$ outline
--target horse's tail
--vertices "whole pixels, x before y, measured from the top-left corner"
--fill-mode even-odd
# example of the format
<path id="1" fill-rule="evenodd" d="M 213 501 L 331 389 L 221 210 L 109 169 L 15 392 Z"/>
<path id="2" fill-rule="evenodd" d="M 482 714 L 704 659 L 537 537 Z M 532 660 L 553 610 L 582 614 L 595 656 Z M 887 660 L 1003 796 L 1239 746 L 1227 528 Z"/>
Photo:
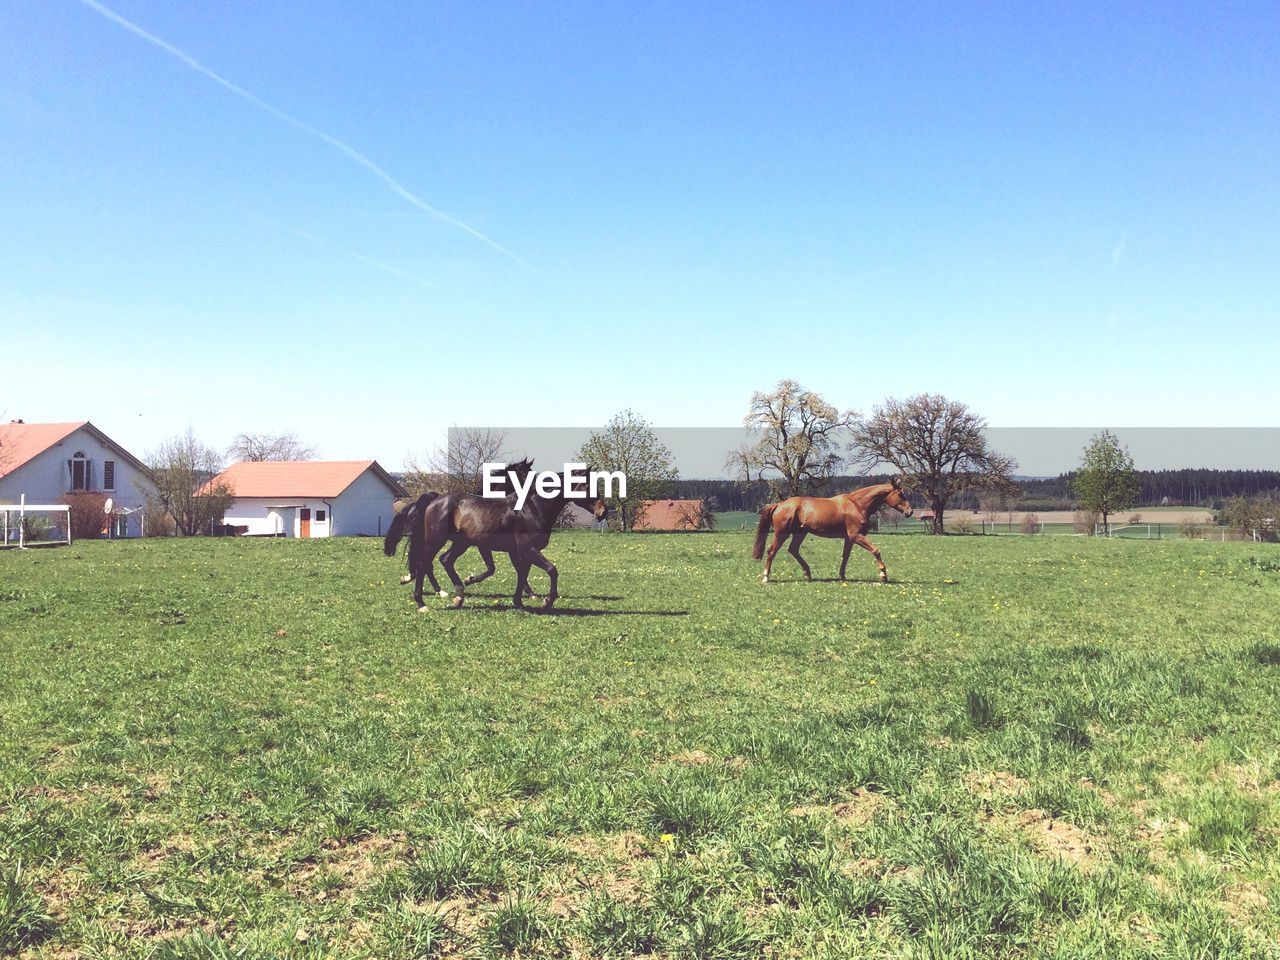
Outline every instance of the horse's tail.
<path id="1" fill-rule="evenodd" d="M 419 527 L 423 509 L 440 495 L 429 491 L 421 495 L 418 500 L 403 509 L 393 517 L 384 540 L 384 553 L 388 556 L 394 556 L 400 542 L 407 533 L 412 544 L 416 531 Z"/>
<path id="2" fill-rule="evenodd" d="M 779 505 L 775 503 L 764 506 L 761 510 L 752 552 L 752 558 L 759 561 L 763 556 L 766 538 L 775 510 Z"/>

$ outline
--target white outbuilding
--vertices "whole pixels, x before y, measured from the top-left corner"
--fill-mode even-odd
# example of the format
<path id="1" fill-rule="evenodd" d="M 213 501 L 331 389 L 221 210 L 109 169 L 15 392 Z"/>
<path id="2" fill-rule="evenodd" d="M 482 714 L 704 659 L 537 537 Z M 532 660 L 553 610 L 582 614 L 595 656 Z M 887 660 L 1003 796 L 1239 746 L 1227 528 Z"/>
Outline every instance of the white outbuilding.
<path id="1" fill-rule="evenodd" d="M 404 488 L 374 460 L 353 461 L 273 461 L 237 463 L 223 471 L 210 484 L 226 483 L 235 497 L 225 512 L 224 523 L 246 535 L 316 538 L 334 536 L 383 536 L 393 517 L 394 500 L 405 496 Z"/>

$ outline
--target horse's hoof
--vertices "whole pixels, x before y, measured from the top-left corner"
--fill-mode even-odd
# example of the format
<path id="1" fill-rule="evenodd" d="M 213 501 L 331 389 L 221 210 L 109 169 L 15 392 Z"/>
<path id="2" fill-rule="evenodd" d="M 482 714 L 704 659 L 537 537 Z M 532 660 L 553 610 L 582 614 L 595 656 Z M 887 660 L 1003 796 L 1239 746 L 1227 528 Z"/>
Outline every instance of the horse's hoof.
<path id="1" fill-rule="evenodd" d="M 554 599 L 547 597 L 543 602 L 540 609 L 547 610 L 551 610 L 554 602 Z"/>
<path id="2" fill-rule="evenodd" d="M 418 607 L 417 609 L 419 613 L 430 613 L 430 608 L 424 604 Z"/>
<path id="3" fill-rule="evenodd" d="M 468 586 L 472 585 L 476 582 L 474 578 L 469 576 L 463 580 L 464 586 Z"/>
<path id="4" fill-rule="evenodd" d="M 804 577 L 805 582 L 812 582 L 812 578 L 810 574 L 805 574 Z"/>
<path id="5" fill-rule="evenodd" d="M 405 585 L 413 581 L 412 575 L 407 574 L 400 577 L 399 582 L 401 585 Z"/>
<path id="6" fill-rule="evenodd" d="M 450 595 L 447 591 L 442 589 L 438 591 L 438 596 L 442 599 L 448 599 Z"/>
<path id="7" fill-rule="evenodd" d="M 767 575 L 766 575 L 762 577 L 761 582 L 763 584 L 767 584 L 769 581 L 769 579 Z"/>
<path id="8" fill-rule="evenodd" d="M 464 602 L 463 597 L 459 596 L 455 596 L 452 601 L 452 607 L 456 609 L 462 607 Z"/>

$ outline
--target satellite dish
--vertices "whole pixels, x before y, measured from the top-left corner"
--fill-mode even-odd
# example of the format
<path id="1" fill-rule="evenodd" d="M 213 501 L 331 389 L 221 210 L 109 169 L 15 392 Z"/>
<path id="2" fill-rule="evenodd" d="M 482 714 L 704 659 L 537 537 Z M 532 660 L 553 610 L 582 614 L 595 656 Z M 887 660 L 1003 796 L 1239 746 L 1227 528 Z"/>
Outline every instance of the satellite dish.
<path id="1" fill-rule="evenodd" d="M 107 498 L 104 504 L 104 514 L 111 514 L 113 511 L 114 503 L 112 498 Z"/>

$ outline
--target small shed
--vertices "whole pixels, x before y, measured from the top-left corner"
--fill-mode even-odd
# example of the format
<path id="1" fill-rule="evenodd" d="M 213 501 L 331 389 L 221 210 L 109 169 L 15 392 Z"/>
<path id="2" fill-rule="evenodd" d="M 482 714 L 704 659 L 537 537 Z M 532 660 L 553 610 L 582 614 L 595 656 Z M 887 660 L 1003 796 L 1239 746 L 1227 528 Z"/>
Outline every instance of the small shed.
<path id="1" fill-rule="evenodd" d="M 224 513 L 224 524 L 246 535 L 315 538 L 334 536 L 382 536 L 394 515 L 394 500 L 406 496 L 403 487 L 374 460 L 352 461 L 248 461 L 235 464 L 210 481 L 210 487 L 221 482 L 230 487 L 235 498 Z"/>

